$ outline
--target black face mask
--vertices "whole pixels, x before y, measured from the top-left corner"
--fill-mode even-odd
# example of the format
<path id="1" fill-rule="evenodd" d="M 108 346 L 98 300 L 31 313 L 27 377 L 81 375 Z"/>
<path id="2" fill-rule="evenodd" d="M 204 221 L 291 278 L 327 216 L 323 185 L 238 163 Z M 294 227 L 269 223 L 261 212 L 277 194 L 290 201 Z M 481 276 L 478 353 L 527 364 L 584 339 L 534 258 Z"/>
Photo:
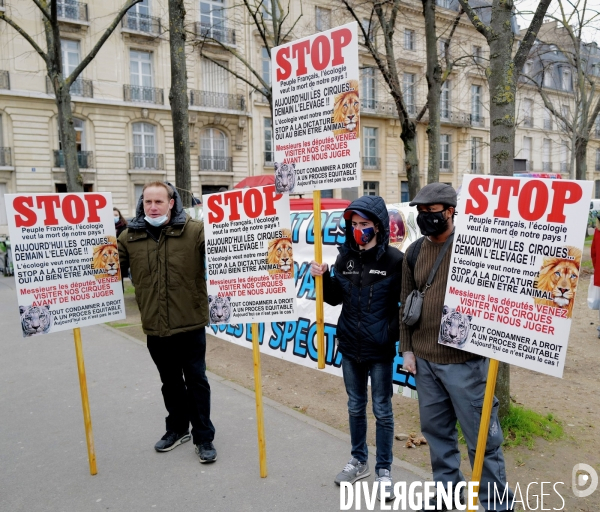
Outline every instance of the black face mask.
<path id="1" fill-rule="evenodd" d="M 444 216 L 444 210 L 437 212 L 419 212 L 417 216 L 417 224 L 419 227 L 422 235 L 429 236 L 435 236 L 441 234 L 447 229 L 448 221 Z"/>

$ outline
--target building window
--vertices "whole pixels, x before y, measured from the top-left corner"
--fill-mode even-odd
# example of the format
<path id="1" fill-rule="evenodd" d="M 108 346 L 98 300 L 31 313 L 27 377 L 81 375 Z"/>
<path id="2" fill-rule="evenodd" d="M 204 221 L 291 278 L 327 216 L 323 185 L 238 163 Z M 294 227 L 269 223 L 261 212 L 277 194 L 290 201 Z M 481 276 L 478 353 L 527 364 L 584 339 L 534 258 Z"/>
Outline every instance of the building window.
<path id="1" fill-rule="evenodd" d="M 553 70 L 554 69 L 552 65 L 548 65 L 544 71 L 543 84 L 546 87 L 554 87 Z"/>
<path id="2" fill-rule="evenodd" d="M 409 185 L 407 181 L 402 181 L 401 184 L 401 195 L 400 200 L 402 203 L 411 201 L 410 200 Z"/>
<path id="3" fill-rule="evenodd" d="M 437 5 L 444 8 L 449 9 L 451 8 L 451 0 L 436 0 L 436 5 Z"/>
<path id="4" fill-rule="evenodd" d="M 227 71 L 228 63 L 225 61 L 218 61 L 221 65 L 219 65 L 203 57 L 202 62 L 202 88 L 204 91 L 221 94 L 229 94 L 229 72 Z"/>
<path id="5" fill-rule="evenodd" d="M 152 53 L 140 51 L 130 50 L 130 68 L 131 96 L 131 101 L 153 101 L 153 76 Z"/>
<path id="6" fill-rule="evenodd" d="M 331 29 L 331 11 L 332 10 L 320 7 L 316 7 L 315 9 L 316 31 L 319 32 Z"/>
<path id="7" fill-rule="evenodd" d="M 62 67 L 63 76 L 67 79 L 80 63 L 80 46 L 79 42 L 70 40 L 61 39 Z"/>
<path id="8" fill-rule="evenodd" d="M 262 0 L 261 11 L 264 20 L 272 20 L 274 15 L 277 20 L 281 17 L 281 13 L 279 7 L 279 1 L 274 2 L 274 13 L 272 11 L 273 4 L 272 4 L 271 0 Z"/>
<path id="9" fill-rule="evenodd" d="M 214 38 L 219 40 L 218 33 L 224 31 L 225 25 L 225 15 L 224 0 L 209 0 L 209 1 L 200 1 L 200 23 L 203 28 L 212 28 L 209 32 Z"/>
<path id="10" fill-rule="evenodd" d="M 156 127 L 150 123 L 140 122 L 133 124 L 133 152 L 131 165 L 133 169 L 158 169 L 162 167 L 159 163 L 159 159 L 156 148 Z"/>
<path id="11" fill-rule="evenodd" d="M 128 10 L 126 18 L 127 28 L 134 30 L 145 32 L 152 32 L 152 21 L 150 15 L 151 14 L 150 9 L 149 0 L 143 0 L 143 1 L 133 6 Z"/>
<path id="12" fill-rule="evenodd" d="M 570 107 L 567 105 L 562 105 L 561 108 L 561 112 L 563 117 L 566 121 L 568 124 L 570 121 Z M 566 130 L 568 125 L 564 122 L 559 123 L 561 124 L 562 130 Z"/>
<path id="13" fill-rule="evenodd" d="M 552 141 L 549 139 L 543 139 L 542 150 L 542 172 L 552 172 L 552 166 L 551 153 Z"/>
<path id="14" fill-rule="evenodd" d="M 363 184 L 363 195 L 368 196 L 378 196 L 379 194 L 379 182 L 373 181 L 364 181 Z"/>
<path id="15" fill-rule="evenodd" d="M 227 138 L 225 134 L 219 130 L 214 128 L 203 129 L 200 138 L 200 170 L 229 171 L 231 170 L 227 156 Z"/>
<path id="16" fill-rule="evenodd" d="M 451 135 L 447 134 L 441 134 L 440 137 L 440 171 L 452 171 L 451 159 L 450 158 Z"/>
<path id="17" fill-rule="evenodd" d="M 363 167 L 366 169 L 379 169 L 377 154 L 378 154 L 377 147 L 378 146 L 377 139 L 377 128 L 367 127 L 363 127 Z"/>
<path id="18" fill-rule="evenodd" d="M 439 58 L 442 59 L 450 58 L 450 47 L 449 40 L 445 38 L 439 38 L 438 41 L 439 50 L 438 48 L 439 56 Z M 448 43 L 448 47 L 446 50 L 446 43 Z"/>
<path id="19" fill-rule="evenodd" d="M 410 29 L 405 29 L 404 34 L 404 49 L 413 51 L 416 49 L 415 46 L 415 31 Z"/>
<path id="20" fill-rule="evenodd" d="M 475 124 L 480 124 L 482 121 L 482 97 L 481 99 L 482 87 L 479 85 L 472 85 L 471 90 L 471 110 L 472 122 Z"/>
<path id="21" fill-rule="evenodd" d="M 533 117 L 532 113 L 533 109 L 533 100 L 526 98 L 523 101 L 523 126 L 531 128 L 533 127 Z"/>
<path id="22" fill-rule="evenodd" d="M 269 166 L 273 165 L 274 159 L 273 143 L 272 130 L 272 118 L 264 118 L 264 165 Z"/>
<path id="23" fill-rule="evenodd" d="M 532 68 L 532 61 L 529 60 L 524 63 L 522 74 L 529 77 L 531 76 Z"/>
<path id="24" fill-rule="evenodd" d="M 595 165 L 595 171 L 600 172 L 600 148 L 598 148 L 597 150 L 596 148 Z"/>
<path id="25" fill-rule="evenodd" d="M 483 168 L 481 156 L 482 138 L 478 137 L 472 137 L 471 142 L 471 172 L 476 173 L 483 174 Z"/>
<path id="26" fill-rule="evenodd" d="M 567 68 L 563 67 L 562 66 L 561 88 L 565 91 L 571 91 L 572 89 L 571 74 L 571 70 Z"/>
<path id="27" fill-rule="evenodd" d="M 374 40 L 374 26 L 372 26 L 370 20 L 368 19 L 362 19 L 361 24 L 364 30 L 367 34 L 370 41 L 373 42 Z"/>
<path id="28" fill-rule="evenodd" d="M 526 161 L 526 170 L 528 171 L 532 170 L 532 137 L 523 137 L 523 157 Z"/>
<path id="29" fill-rule="evenodd" d="M 413 73 L 406 73 L 406 71 L 403 75 L 403 94 L 405 102 L 409 115 L 415 114 L 416 106 L 416 75 Z"/>
<path id="30" fill-rule="evenodd" d="M 268 51 L 266 47 L 262 47 L 261 52 L 261 77 L 266 83 L 270 87 L 271 85 L 271 59 L 269 55 Z"/>
<path id="31" fill-rule="evenodd" d="M 362 96 L 361 107 L 367 109 L 374 110 L 376 107 L 375 103 L 376 99 L 376 90 L 375 73 L 375 69 L 371 67 L 366 67 L 361 70 L 362 74 Z"/>
<path id="32" fill-rule="evenodd" d="M 451 93 L 450 80 L 446 80 L 443 84 L 441 88 L 440 105 L 440 114 L 442 119 L 449 119 L 450 115 Z"/>
<path id="33" fill-rule="evenodd" d="M 543 126 L 545 130 L 551 130 L 553 129 L 552 116 L 550 111 L 546 108 L 544 108 L 543 113 L 544 117 L 543 118 Z"/>
<path id="34" fill-rule="evenodd" d="M 595 185 L 595 199 L 600 199 L 600 180 L 596 180 Z"/>
<path id="35" fill-rule="evenodd" d="M 569 165 L 569 152 L 568 143 L 563 141 L 560 146 L 560 173 L 566 173 L 570 172 Z"/>
<path id="36" fill-rule="evenodd" d="M 483 51 L 481 46 L 473 46 L 473 58 L 476 64 L 483 64 Z"/>
<path id="37" fill-rule="evenodd" d="M 0 225 L 4 226 L 8 224 L 6 212 L 5 196 L 8 192 L 6 183 L 0 183 Z"/>

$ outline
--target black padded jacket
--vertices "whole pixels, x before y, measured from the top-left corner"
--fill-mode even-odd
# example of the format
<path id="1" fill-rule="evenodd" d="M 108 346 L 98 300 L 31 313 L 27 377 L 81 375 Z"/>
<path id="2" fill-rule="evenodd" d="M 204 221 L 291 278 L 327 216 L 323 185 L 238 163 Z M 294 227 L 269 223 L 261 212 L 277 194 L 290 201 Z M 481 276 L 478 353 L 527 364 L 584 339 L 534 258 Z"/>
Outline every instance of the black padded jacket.
<path id="1" fill-rule="evenodd" d="M 333 268 L 333 272 L 326 272 L 323 279 L 324 301 L 332 305 L 342 304 L 342 309 L 337 326 L 339 349 L 343 356 L 359 362 L 391 362 L 396 354 L 395 344 L 399 337 L 399 302 L 403 253 L 397 249 L 389 246 L 389 218 L 387 208 L 382 198 L 378 196 L 363 196 L 350 204 L 346 210 L 357 210 L 367 215 L 370 219 L 379 223 L 376 246 L 368 250 L 359 250 L 358 246 L 351 235 L 352 231 L 351 220 L 346 220 L 346 239 L 343 245 L 339 247 L 339 253 Z"/>

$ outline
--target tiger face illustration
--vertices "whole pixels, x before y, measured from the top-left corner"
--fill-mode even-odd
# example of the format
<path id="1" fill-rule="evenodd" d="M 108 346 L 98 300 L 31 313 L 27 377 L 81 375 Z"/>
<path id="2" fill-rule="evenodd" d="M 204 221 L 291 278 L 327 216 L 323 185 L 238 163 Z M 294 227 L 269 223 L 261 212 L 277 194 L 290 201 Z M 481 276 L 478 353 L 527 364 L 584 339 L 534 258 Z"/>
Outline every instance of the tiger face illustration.
<path id="1" fill-rule="evenodd" d="M 291 230 L 287 229 L 282 229 L 283 236 L 269 241 L 267 256 L 267 262 L 271 267 L 276 265 L 276 268 L 269 268 L 269 274 L 286 273 L 292 272 L 293 266 L 293 247 Z"/>
<path id="2" fill-rule="evenodd" d="M 274 163 L 275 169 L 275 180 L 276 190 L 278 193 L 289 192 L 294 192 L 296 174 L 295 173 L 295 164 L 281 164 L 276 162 Z"/>
<path id="3" fill-rule="evenodd" d="M 23 336 L 24 337 L 29 337 L 35 335 L 48 333 L 52 325 L 52 315 L 48 306 L 19 306 Z"/>
<path id="4" fill-rule="evenodd" d="M 107 277 L 116 277 L 120 278 L 119 258 L 116 238 L 112 236 L 107 236 L 108 243 L 94 247 L 92 262 L 92 268 L 96 269 L 100 269 L 104 272 L 95 275 L 96 279 Z"/>
<path id="5" fill-rule="evenodd" d="M 210 324 L 220 324 L 227 323 L 231 315 L 230 297 L 222 297 L 209 295 L 209 306 Z"/>
<path id="6" fill-rule="evenodd" d="M 444 305 L 442 313 L 443 314 L 440 331 L 439 343 L 458 348 L 462 348 L 465 344 L 468 338 L 472 316 L 457 312 L 454 308 L 450 309 L 448 306 Z"/>

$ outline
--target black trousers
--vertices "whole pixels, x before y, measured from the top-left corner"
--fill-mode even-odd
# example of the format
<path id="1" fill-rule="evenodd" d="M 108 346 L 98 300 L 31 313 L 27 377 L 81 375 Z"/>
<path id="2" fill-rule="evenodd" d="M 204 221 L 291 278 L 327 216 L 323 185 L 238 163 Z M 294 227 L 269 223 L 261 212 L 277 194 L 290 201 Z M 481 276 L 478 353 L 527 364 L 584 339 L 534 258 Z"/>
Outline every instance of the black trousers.
<path id="1" fill-rule="evenodd" d="M 147 336 L 147 344 L 150 354 L 158 369 L 162 383 L 162 390 L 165 406 L 168 412 L 166 419 L 166 429 L 180 433 L 187 432 L 191 421 L 194 445 L 213 441 L 215 430 L 210 418 L 210 405 L 211 393 L 209 383 L 206 376 L 205 354 L 206 350 L 206 337 L 204 328 L 196 331 L 181 333 L 169 337 Z"/>

